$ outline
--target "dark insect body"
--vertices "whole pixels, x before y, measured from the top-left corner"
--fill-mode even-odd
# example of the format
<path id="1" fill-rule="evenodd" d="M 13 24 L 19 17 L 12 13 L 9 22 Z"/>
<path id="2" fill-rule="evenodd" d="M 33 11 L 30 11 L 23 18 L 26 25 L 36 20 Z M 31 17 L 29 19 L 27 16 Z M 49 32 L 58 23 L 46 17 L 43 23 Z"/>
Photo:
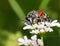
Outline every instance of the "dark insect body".
<path id="1" fill-rule="evenodd" d="M 35 23 L 42 22 L 40 21 L 45 21 L 50 22 L 50 19 L 48 15 L 47 17 L 47 14 L 39 10 L 40 11 L 32 11 L 28 13 L 25 19 L 26 19 L 26 24 L 31 25 Z"/>

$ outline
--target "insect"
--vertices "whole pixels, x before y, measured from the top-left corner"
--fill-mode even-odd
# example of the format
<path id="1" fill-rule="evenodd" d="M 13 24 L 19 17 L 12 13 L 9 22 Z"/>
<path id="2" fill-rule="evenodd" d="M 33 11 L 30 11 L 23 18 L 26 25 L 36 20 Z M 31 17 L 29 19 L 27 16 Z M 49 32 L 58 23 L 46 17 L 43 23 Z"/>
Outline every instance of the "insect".
<path id="1" fill-rule="evenodd" d="M 48 15 L 47 17 L 47 14 L 40 10 L 38 11 L 36 11 L 32 10 L 34 11 L 29 12 L 26 17 L 25 19 L 26 19 L 25 23 L 26 21 L 26 24 L 31 25 L 35 23 L 41 22 L 42 21 L 46 21 L 50 22 L 50 19 Z"/>
<path id="2" fill-rule="evenodd" d="M 51 21 L 48 15 L 42 11 L 40 10 L 41 11 L 37 11 L 38 17 L 41 21 L 46 21 L 50 22 Z"/>
<path id="3" fill-rule="evenodd" d="M 28 13 L 25 19 L 26 19 L 25 23 L 26 21 L 26 24 L 30 25 L 34 24 L 37 18 L 38 18 L 37 13 L 37 11 L 32 11 Z"/>

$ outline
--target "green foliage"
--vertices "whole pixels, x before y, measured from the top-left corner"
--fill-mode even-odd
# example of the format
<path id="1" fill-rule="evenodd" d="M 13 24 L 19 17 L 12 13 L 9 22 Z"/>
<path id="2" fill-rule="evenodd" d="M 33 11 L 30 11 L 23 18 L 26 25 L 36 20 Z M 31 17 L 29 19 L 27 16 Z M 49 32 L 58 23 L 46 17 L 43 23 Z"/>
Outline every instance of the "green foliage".
<path id="1" fill-rule="evenodd" d="M 22 35 L 26 35 L 26 34 L 30 36 L 29 34 L 29 30 L 27 33 L 27 31 L 23 31 L 24 21 L 25 17 L 29 11 L 36 10 L 42 10 L 48 14 L 50 16 L 51 20 L 55 20 L 56 18 L 60 23 L 60 0 L 0 0 L 0 46 L 18 46 L 17 43 L 18 43 L 17 40 L 18 38 L 24 36 Z M 54 27 L 53 30 L 54 28 L 54 32 L 50 33 L 47 33 L 45 36 L 44 43 L 45 41 L 45 46 L 60 46 L 60 28 Z"/>

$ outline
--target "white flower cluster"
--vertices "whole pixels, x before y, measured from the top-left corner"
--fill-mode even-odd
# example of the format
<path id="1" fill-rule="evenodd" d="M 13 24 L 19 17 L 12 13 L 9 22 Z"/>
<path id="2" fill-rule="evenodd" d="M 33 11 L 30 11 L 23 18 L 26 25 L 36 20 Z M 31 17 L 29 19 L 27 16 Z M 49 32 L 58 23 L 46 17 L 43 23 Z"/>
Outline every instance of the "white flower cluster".
<path id="1" fill-rule="evenodd" d="M 41 39 L 37 39 L 37 36 L 35 35 L 30 38 L 32 39 L 28 39 L 27 36 L 24 36 L 24 39 L 20 38 L 18 40 L 19 44 L 18 42 L 18 45 L 30 46 L 43 46 L 43 43 Z"/>
<path id="2" fill-rule="evenodd" d="M 50 17 L 46 15 L 48 14 L 41 12 L 43 11 L 32 11 L 30 12 L 29 12 L 25 19 L 25 24 L 26 26 L 22 29 L 26 30 L 27 29 L 31 29 L 30 33 L 35 35 L 30 38 L 32 39 L 28 39 L 27 36 L 24 36 L 24 38 L 19 38 L 18 41 L 19 42 L 18 45 L 29 46 L 44 46 L 43 39 L 43 33 L 48 32 L 53 32 L 52 26 L 53 28 L 55 26 L 60 27 L 60 23 L 56 20 L 55 20 L 51 22 L 50 18 L 48 18 Z M 42 39 L 37 39 L 37 34 L 39 34 L 42 33 L 41 38 Z"/>
<path id="3" fill-rule="evenodd" d="M 51 22 L 44 21 L 46 22 L 40 22 L 37 24 L 29 25 L 25 23 L 26 26 L 23 28 L 24 30 L 29 29 L 33 30 L 29 32 L 35 34 L 46 32 L 52 32 L 54 30 L 50 27 L 58 26 L 56 27 L 60 27 L 60 23 L 56 20 L 55 20 Z"/>

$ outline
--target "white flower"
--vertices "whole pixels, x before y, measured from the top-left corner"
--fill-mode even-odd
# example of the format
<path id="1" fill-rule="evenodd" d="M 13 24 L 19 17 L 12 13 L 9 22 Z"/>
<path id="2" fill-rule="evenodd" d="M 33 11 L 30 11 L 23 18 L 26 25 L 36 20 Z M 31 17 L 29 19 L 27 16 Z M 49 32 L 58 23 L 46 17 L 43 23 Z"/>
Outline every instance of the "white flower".
<path id="1" fill-rule="evenodd" d="M 32 26 L 30 25 L 28 25 L 23 28 L 24 30 L 28 29 L 32 29 Z"/>
<path id="2" fill-rule="evenodd" d="M 60 27 L 60 23 L 58 22 L 56 21 L 58 20 L 55 20 L 51 22 L 44 21 L 46 22 L 38 22 L 38 24 L 36 23 L 31 25 L 27 25 L 23 28 L 24 30 L 27 29 L 31 29 L 33 31 L 30 31 L 30 33 L 35 34 L 46 32 L 52 32 L 54 30 L 50 27 L 58 26 L 56 27 Z"/>
<path id="3" fill-rule="evenodd" d="M 18 45 L 23 45 L 24 40 L 21 38 L 19 38 L 18 41 L 19 42 Z"/>
<path id="4" fill-rule="evenodd" d="M 55 26 L 60 27 L 60 23 L 58 22 L 56 21 L 58 20 L 54 20 L 51 24 L 50 26 L 52 27 Z"/>
<path id="5" fill-rule="evenodd" d="M 42 24 L 40 24 L 36 27 L 39 28 L 44 28 L 44 25 Z"/>
<path id="6" fill-rule="evenodd" d="M 43 46 L 43 44 L 42 40 L 38 39 L 38 44 L 39 46 Z"/>
<path id="7" fill-rule="evenodd" d="M 50 26 L 52 24 L 49 22 L 45 22 L 46 26 Z"/>
<path id="8" fill-rule="evenodd" d="M 36 24 L 32 24 L 34 25 L 27 25 L 23 28 L 24 30 L 29 29 L 34 29 L 39 25 Z"/>
<path id="9" fill-rule="evenodd" d="M 40 30 L 41 34 L 42 33 L 46 31 L 43 29 Z"/>
<path id="10" fill-rule="evenodd" d="M 46 32 L 52 32 L 53 30 L 53 29 L 49 27 L 46 27 L 44 28 Z"/>
<path id="11" fill-rule="evenodd" d="M 36 39 L 37 41 L 37 36 L 35 35 L 31 37 L 31 46 L 38 46 L 37 42 Z"/>
<path id="12" fill-rule="evenodd" d="M 18 42 L 18 45 L 22 45 L 29 46 L 31 41 L 31 40 L 28 39 L 27 36 L 24 36 L 24 39 L 20 38 L 18 40 L 19 44 Z"/>
<path id="13" fill-rule="evenodd" d="M 37 36 L 35 35 L 30 38 L 34 41 L 38 40 L 37 39 Z"/>
<path id="14" fill-rule="evenodd" d="M 38 34 L 39 32 L 39 30 L 33 30 L 29 33 Z"/>
<path id="15" fill-rule="evenodd" d="M 35 28 L 38 26 L 37 24 L 33 24 L 32 27 Z"/>
<path id="16" fill-rule="evenodd" d="M 37 39 L 37 36 L 35 35 L 30 38 L 32 39 L 28 39 L 27 36 L 24 36 L 24 39 L 20 38 L 18 40 L 19 44 L 18 45 L 30 46 L 43 46 L 43 43 L 41 39 Z"/>
<path id="17" fill-rule="evenodd" d="M 43 46 L 43 43 L 41 39 L 37 39 L 37 36 L 35 35 L 31 37 L 31 45 L 34 46 Z"/>

